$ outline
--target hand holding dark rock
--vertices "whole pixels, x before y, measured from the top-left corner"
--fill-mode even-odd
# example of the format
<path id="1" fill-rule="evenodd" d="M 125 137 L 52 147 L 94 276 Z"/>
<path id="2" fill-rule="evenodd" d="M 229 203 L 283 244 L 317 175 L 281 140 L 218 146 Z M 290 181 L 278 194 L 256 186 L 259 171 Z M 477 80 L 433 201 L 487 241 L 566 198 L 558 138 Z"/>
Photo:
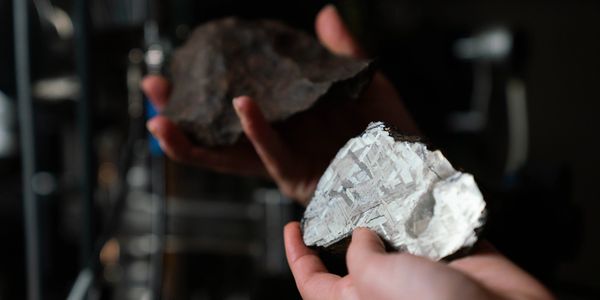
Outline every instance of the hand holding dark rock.
<path id="1" fill-rule="evenodd" d="M 305 204 L 314 190 L 317 182 L 324 170 L 339 148 L 350 138 L 361 132 L 370 121 L 383 121 L 400 129 L 406 134 L 417 135 L 417 129 L 394 88 L 383 75 L 376 73 L 370 85 L 361 97 L 356 101 L 319 105 L 307 112 L 294 115 L 285 121 L 274 126 L 268 122 L 256 101 L 246 96 L 237 97 L 232 104 L 245 135 L 234 144 L 229 146 L 206 147 L 193 144 L 185 133 L 165 116 L 158 116 L 148 122 L 148 128 L 156 136 L 167 156 L 175 160 L 225 173 L 269 177 L 275 181 L 284 194 Z M 363 53 L 350 34 L 333 6 L 325 6 L 317 17 L 315 26 L 319 41 L 334 54 L 359 58 L 364 57 Z M 162 110 L 169 101 L 171 86 L 166 79 L 156 76 L 148 76 L 142 83 L 143 89 L 158 109 Z"/>

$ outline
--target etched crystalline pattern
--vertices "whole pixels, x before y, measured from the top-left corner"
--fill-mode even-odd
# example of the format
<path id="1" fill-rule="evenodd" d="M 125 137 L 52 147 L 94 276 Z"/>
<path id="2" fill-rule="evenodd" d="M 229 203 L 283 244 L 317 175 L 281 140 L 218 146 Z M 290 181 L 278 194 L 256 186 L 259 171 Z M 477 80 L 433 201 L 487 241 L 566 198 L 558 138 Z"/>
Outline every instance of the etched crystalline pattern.
<path id="1" fill-rule="evenodd" d="M 471 246 L 477 241 L 477 231 L 484 223 L 485 203 L 472 175 L 456 171 L 440 151 L 429 151 L 424 143 L 405 141 L 382 123 L 378 122 L 369 125 L 365 132 L 349 141 L 337 154 L 319 181 L 316 191 L 305 212 L 302 224 L 304 242 L 309 246 L 328 247 L 350 236 L 354 228 L 365 227 L 374 230 L 395 249 L 438 260 L 453 254 L 463 248 Z"/>

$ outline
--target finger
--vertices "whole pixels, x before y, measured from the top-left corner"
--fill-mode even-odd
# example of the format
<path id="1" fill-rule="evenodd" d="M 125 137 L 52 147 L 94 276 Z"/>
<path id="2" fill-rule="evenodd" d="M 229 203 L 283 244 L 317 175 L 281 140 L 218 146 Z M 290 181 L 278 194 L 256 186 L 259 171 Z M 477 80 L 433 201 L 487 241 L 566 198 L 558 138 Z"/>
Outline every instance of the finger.
<path id="1" fill-rule="evenodd" d="M 250 97 L 242 96 L 234 99 L 233 104 L 236 112 L 239 118 L 244 132 L 254 147 L 258 155 L 264 164 L 267 171 L 277 183 L 282 183 L 279 188 L 286 189 L 286 168 L 289 168 L 291 164 L 289 151 L 280 138 L 270 125 L 265 119 L 259 107 Z"/>
<path id="2" fill-rule="evenodd" d="M 153 75 L 147 75 L 142 81 L 141 86 L 143 91 L 148 97 L 150 101 L 155 107 L 159 111 L 161 111 L 167 103 L 169 95 L 171 91 L 171 86 L 167 79 L 161 76 Z"/>
<path id="3" fill-rule="evenodd" d="M 503 261 L 507 259 L 493 247 L 490 243 L 486 241 L 480 242 L 474 247 L 469 255 L 465 257 L 451 261 L 448 265 L 453 268 L 463 271 L 468 271 L 482 269 L 481 266 L 493 261 Z"/>
<path id="4" fill-rule="evenodd" d="M 287 260 L 299 291 L 304 299 L 333 299 L 334 297 L 336 283 L 340 280 L 340 277 L 329 273 L 323 263 L 314 251 L 305 246 L 301 234 L 299 222 L 291 222 L 284 227 L 284 241 Z"/>
<path id="5" fill-rule="evenodd" d="M 413 120 L 404 106 L 392 84 L 380 73 L 376 73 L 364 99 L 390 99 L 379 101 L 369 101 L 368 106 L 370 111 L 375 111 L 377 115 L 371 116 L 367 114 L 367 121 L 379 120 L 384 121 L 404 130 L 406 134 L 411 134 L 418 135 L 420 133 Z M 365 53 L 347 28 L 334 5 L 330 4 L 322 9 L 317 16 L 315 24 L 317 35 L 322 44 L 335 54 L 358 58 L 366 58 Z"/>
<path id="6" fill-rule="evenodd" d="M 151 119 L 147 122 L 147 128 L 157 139 L 161 147 L 167 156 L 177 161 L 185 161 L 189 160 L 190 153 L 189 149 L 191 149 L 192 145 L 188 138 L 169 120 L 163 116 L 158 116 Z"/>
<path id="7" fill-rule="evenodd" d="M 375 261 L 385 253 L 385 247 L 382 241 L 376 233 L 365 228 L 356 228 L 352 235 L 352 239 L 347 252 L 347 263 L 350 274 L 357 273 L 362 273 L 367 265 Z"/>
<path id="8" fill-rule="evenodd" d="M 332 52 L 339 55 L 348 56 L 356 58 L 364 58 L 365 54 L 361 47 L 358 44 L 344 23 L 335 6 L 330 4 L 322 8 L 316 17 L 315 26 L 317 35 L 322 44 Z"/>
<path id="9" fill-rule="evenodd" d="M 157 116 L 148 121 L 147 128 L 157 139 L 161 148 L 167 156 L 176 161 L 193 164 L 200 167 L 208 168 L 215 171 L 225 173 L 234 173 L 242 175 L 264 176 L 265 174 L 261 171 L 260 164 L 255 157 L 248 154 L 253 152 L 237 147 L 232 147 L 220 149 L 214 149 L 195 146 L 179 128 L 164 116 Z"/>
<path id="10" fill-rule="evenodd" d="M 476 248 L 474 253 L 468 256 L 451 262 L 449 266 L 466 274 L 478 281 L 488 288 L 501 294 L 508 292 L 525 294 L 533 296 L 532 299 L 552 299 L 550 292 L 540 283 L 535 279 L 509 260 L 495 249 L 490 243 L 483 242 Z M 506 275 L 498 278 L 498 274 Z"/>
<path id="11" fill-rule="evenodd" d="M 368 95 L 363 99 L 388 99 L 390 100 L 373 101 L 369 101 L 367 110 L 376 112 L 376 115 L 371 115 L 367 112 L 367 121 L 379 120 L 384 121 L 404 130 L 406 134 L 419 134 L 419 131 L 411 117 L 401 101 L 393 85 L 381 74 L 377 73 L 373 79 L 370 87 L 366 92 Z M 324 7 L 317 16 L 315 23 L 317 35 L 322 44 L 334 53 L 357 58 L 362 58 L 367 57 L 365 53 L 347 28 L 334 5 L 331 4 Z"/>
<path id="12" fill-rule="evenodd" d="M 352 276 L 361 297 L 365 299 L 380 299 L 389 298 L 389 291 L 394 291 L 402 293 L 397 295 L 398 299 L 435 299 L 439 298 L 436 292 L 432 293 L 431 286 L 436 286 L 437 290 L 444 288 L 447 277 L 456 277 L 455 282 L 460 282 L 461 278 L 454 276 L 459 272 L 451 271 L 442 265 L 423 258 L 404 253 L 386 254 L 384 244 L 375 232 L 362 228 L 358 228 L 353 232 L 352 239 L 347 255 L 347 263 L 349 272 Z M 372 280 L 376 278 L 385 278 L 393 278 L 393 280 Z"/>
<path id="13" fill-rule="evenodd" d="M 306 246 L 303 241 L 299 222 L 289 222 L 284 228 L 284 240 L 287 259 L 291 269 L 297 279 L 303 279 L 316 273 L 323 273 L 328 271 L 314 250 L 311 249 Z"/>

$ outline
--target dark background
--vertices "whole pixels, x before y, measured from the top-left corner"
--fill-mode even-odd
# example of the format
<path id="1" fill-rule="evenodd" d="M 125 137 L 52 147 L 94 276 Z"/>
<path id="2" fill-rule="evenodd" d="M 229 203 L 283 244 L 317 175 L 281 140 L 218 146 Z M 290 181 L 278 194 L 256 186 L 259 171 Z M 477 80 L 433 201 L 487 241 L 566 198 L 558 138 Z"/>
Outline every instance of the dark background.
<path id="1" fill-rule="evenodd" d="M 600 199 L 597 184 L 600 161 L 597 155 L 600 102 L 600 3 L 596 1 L 444 1 L 342 0 L 333 2 L 370 55 L 378 59 L 382 71 L 393 81 L 430 143 L 442 149 L 456 166 L 475 174 L 490 205 L 490 217 L 485 236 L 514 261 L 542 280 L 561 299 L 600 299 L 600 240 L 597 233 L 600 228 Z M 123 181 L 131 195 L 138 188 L 148 193 L 138 197 L 143 202 L 153 191 L 156 181 L 139 188 L 126 174 L 157 174 L 152 148 L 124 147 L 132 135 L 147 143 L 141 117 L 131 114 L 131 93 L 140 93 L 127 84 L 129 68 L 148 72 L 148 67 L 136 60 L 134 48 L 146 54 L 152 45 L 161 45 L 165 55 L 182 42 L 193 27 L 207 20 L 232 15 L 248 18 L 275 18 L 311 32 L 315 15 L 327 1 L 98 1 L 90 1 L 88 21 L 89 65 L 94 176 L 95 236 L 101 236 L 118 191 L 114 186 Z M 287 219 L 297 218 L 302 209 L 278 199 L 277 209 L 282 212 L 273 229 L 262 230 L 269 213 L 248 216 L 244 212 L 269 209 L 264 195 L 256 191 L 274 188 L 270 183 L 217 175 L 166 162 L 161 181 L 167 183 L 168 233 L 163 275 L 164 298 L 209 299 L 277 299 L 297 297 L 293 282 L 283 263 L 282 252 L 269 252 L 268 242 Z M 79 255 L 82 209 L 79 204 L 81 175 L 76 96 L 50 100 L 42 92 L 34 93 L 39 169 L 55 176 L 56 188 L 42 199 L 41 210 L 44 295 L 49 299 L 66 297 L 81 266 Z M 19 151 L 0 157 L 0 284 L 0 299 L 22 299 L 25 295 L 25 267 Z M 149 282 L 138 278 L 147 256 L 134 254 L 131 245 L 153 229 L 141 219 L 151 218 L 129 201 L 121 219 L 123 225 L 110 233 L 121 252 L 116 260 L 104 259 L 93 288 L 103 298 L 140 298 Z M 75 37 L 61 36 L 41 16 L 39 5 L 48 2 L 72 16 L 75 0 L 31 1 L 30 35 L 33 84 L 45 79 L 76 78 Z M 497 61 L 459 59 L 455 50 L 457 41 L 486 32 L 491 28 L 504 28 L 514 40 L 509 55 Z M 515 168 L 506 169 L 510 141 L 507 84 L 516 81 L 523 85 L 526 97 L 526 126 L 517 129 L 526 136 L 526 159 Z M 457 130 L 451 115 L 471 110 L 471 96 L 479 74 L 474 71 L 477 64 L 486 66 L 491 84 L 487 126 L 469 131 Z M 16 104 L 11 1 L 0 1 L 0 90 Z M 156 20 L 161 40 L 148 38 L 148 20 Z M 136 153 L 125 168 L 120 164 L 121 152 Z M 16 134 L 17 125 L 3 125 Z M 192 212 L 211 211 L 213 215 Z"/>

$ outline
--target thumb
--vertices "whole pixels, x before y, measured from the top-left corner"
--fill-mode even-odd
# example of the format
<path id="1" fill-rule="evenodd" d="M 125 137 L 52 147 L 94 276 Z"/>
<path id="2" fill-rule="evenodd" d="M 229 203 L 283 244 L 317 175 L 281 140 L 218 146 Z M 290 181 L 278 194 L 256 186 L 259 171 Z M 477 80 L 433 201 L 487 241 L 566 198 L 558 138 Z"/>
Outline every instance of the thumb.
<path id="1" fill-rule="evenodd" d="M 330 4 L 324 7 L 318 14 L 315 23 L 315 29 L 318 37 L 321 43 L 332 52 L 338 55 L 347 56 L 357 58 L 363 58 L 366 56 L 362 49 L 358 44 L 344 23 L 337 10 L 334 5 Z"/>
<path id="2" fill-rule="evenodd" d="M 364 271 L 365 267 L 371 264 L 386 253 L 384 244 L 376 233 L 366 228 L 356 228 L 352 235 L 352 240 L 348 249 L 347 256 L 347 265 L 350 274 L 362 273 Z"/>

